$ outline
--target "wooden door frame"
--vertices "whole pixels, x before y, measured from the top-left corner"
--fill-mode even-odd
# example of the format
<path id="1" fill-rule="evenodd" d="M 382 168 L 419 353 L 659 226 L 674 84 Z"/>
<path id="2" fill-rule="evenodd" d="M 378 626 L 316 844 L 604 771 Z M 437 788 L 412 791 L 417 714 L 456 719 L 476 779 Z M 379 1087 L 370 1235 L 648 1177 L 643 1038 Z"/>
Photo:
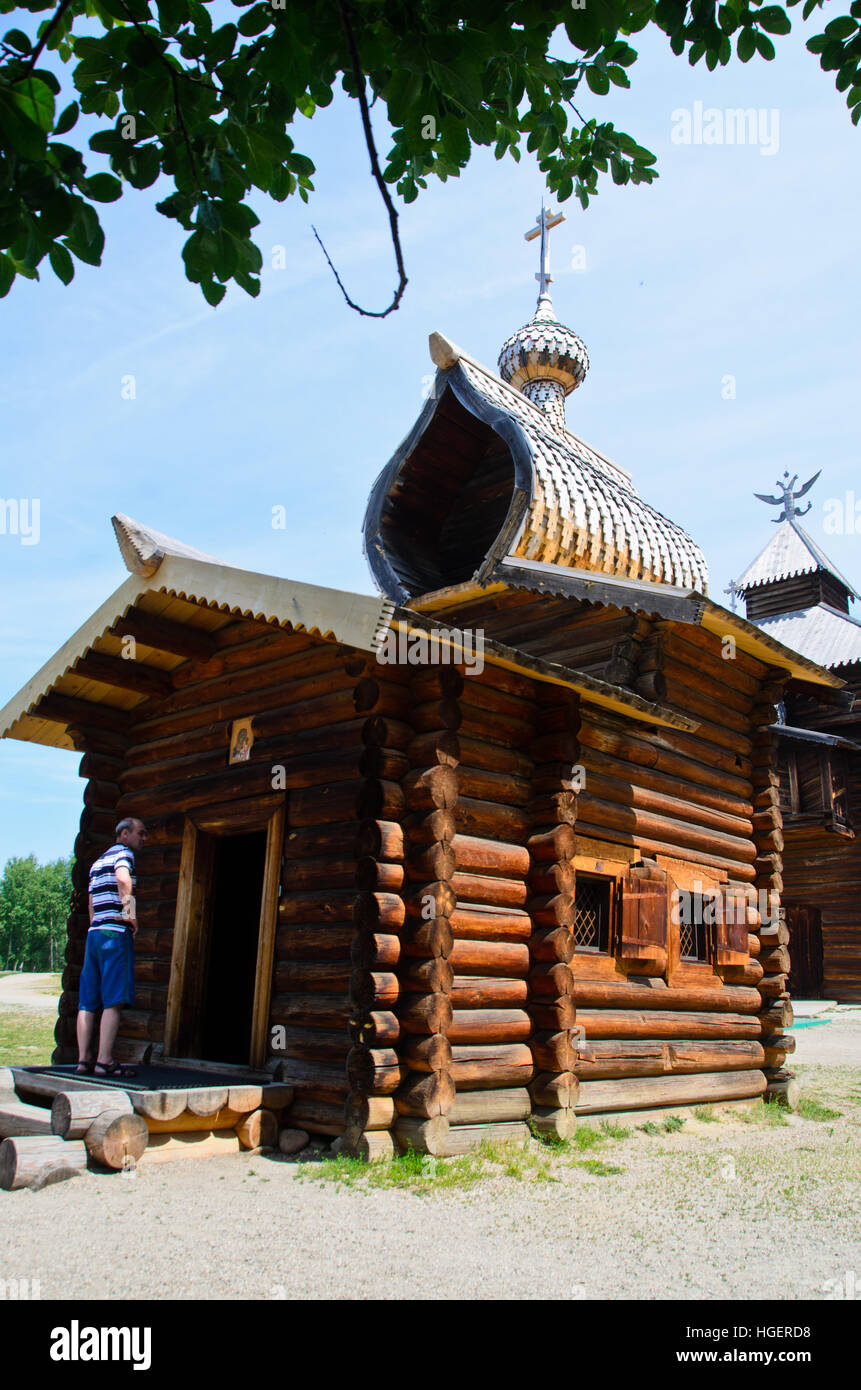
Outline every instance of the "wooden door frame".
<path id="1" fill-rule="evenodd" d="M 163 1057 L 188 1061 L 197 1059 L 177 1056 L 177 1049 L 193 1042 L 192 1051 L 199 1050 L 199 1029 L 208 956 L 212 877 L 216 840 L 230 835 L 265 830 L 266 840 L 255 975 L 249 1067 L 261 1071 L 265 1062 L 268 1023 L 286 813 L 286 793 L 276 793 L 194 809 L 186 814 L 181 856 L 163 1048 Z"/>

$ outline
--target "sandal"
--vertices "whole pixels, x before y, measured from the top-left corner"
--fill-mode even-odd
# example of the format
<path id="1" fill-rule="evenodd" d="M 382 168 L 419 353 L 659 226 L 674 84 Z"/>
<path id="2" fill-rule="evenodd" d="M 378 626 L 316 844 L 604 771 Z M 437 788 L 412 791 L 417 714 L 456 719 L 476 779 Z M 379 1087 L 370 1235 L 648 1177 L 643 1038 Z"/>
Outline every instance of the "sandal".
<path id="1" fill-rule="evenodd" d="M 92 1075 L 94 1072 L 94 1063 L 81 1061 L 77 1064 L 76 1071 L 76 1075 Z"/>
<path id="2" fill-rule="evenodd" d="M 94 1074 L 100 1077 L 117 1079 L 134 1077 L 137 1073 L 135 1068 L 126 1066 L 116 1061 L 105 1064 L 96 1062 L 94 1068 Z"/>

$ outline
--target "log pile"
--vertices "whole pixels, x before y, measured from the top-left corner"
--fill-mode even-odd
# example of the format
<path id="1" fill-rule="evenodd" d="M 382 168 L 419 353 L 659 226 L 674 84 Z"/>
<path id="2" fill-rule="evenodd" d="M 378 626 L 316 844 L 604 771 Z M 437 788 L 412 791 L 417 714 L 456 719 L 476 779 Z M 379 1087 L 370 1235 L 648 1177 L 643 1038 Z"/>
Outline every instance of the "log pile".
<path id="1" fill-rule="evenodd" d="M 393 1132 L 398 1145 L 429 1153 L 443 1153 L 449 1129 L 448 1115 L 455 1099 L 450 1036 L 454 974 L 451 959 L 453 940 L 451 921 L 457 896 L 452 884 L 456 861 L 452 846 L 455 829 L 454 813 L 458 797 L 457 770 L 461 754 L 457 731 L 460 720 L 459 696 L 464 679 L 453 665 L 423 667 L 412 679 L 410 688 L 412 736 L 406 750 L 408 766 L 401 783 L 405 799 L 404 845 L 405 851 L 404 921 L 399 975 L 401 994 L 397 1011 L 400 1041 L 401 1081 L 393 1097 L 395 1111 Z"/>
<path id="2" fill-rule="evenodd" d="M 777 736 L 767 727 L 777 720 L 777 704 L 784 698 L 785 673 L 774 670 L 768 672 L 754 708 L 753 722 L 757 731 L 754 736 L 753 770 L 755 811 L 754 833 L 759 901 L 768 907 L 758 926 L 759 960 L 763 973 L 758 986 L 762 1002 L 760 1016 L 767 1083 L 766 1097 L 794 1108 L 797 1104 L 799 1087 L 793 1072 L 785 1066 L 786 1057 L 794 1051 L 795 1039 L 784 1031 L 794 1021 L 788 988 L 789 958 L 789 937 L 780 903 L 783 881 L 781 853 L 784 847 L 777 766 Z"/>
<path id="3" fill-rule="evenodd" d="M 573 770 L 579 764 L 580 746 L 577 737 L 581 722 L 578 704 L 572 695 L 551 686 L 537 689 L 540 736 L 532 744 L 533 772 L 532 832 L 528 841 L 530 856 L 530 909 L 534 926 L 530 944 L 530 1010 L 534 1031 L 530 1044 L 535 1074 L 529 1088 L 533 1104 L 533 1124 L 541 1130 L 569 1139 L 575 1127 L 575 1110 L 579 1087 L 575 1072 L 577 1056 L 573 1030 L 576 1020 L 572 963 L 575 946 L 574 872 L 572 862 L 576 847 L 574 828 L 579 798 L 570 788 Z"/>
<path id="4" fill-rule="evenodd" d="M 402 671 L 378 664 L 364 676 L 365 704 L 374 696 L 361 730 L 363 749 L 359 766 L 365 780 L 358 800 L 359 832 L 354 831 L 355 887 L 349 992 L 351 1045 L 346 1064 L 346 1100 L 342 1103 L 344 1151 L 367 1161 L 386 1159 L 395 1153 L 391 1131 L 395 1116 L 394 1094 L 404 1074 L 396 1048 L 402 1032 L 397 1013 L 402 988 L 399 972 L 406 915 L 404 902 L 406 845 L 402 811 L 405 804 L 401 784 L 409 769 L 408 749 L 414 737 L 411 725 L 405 722 L 407 695 Z"/>

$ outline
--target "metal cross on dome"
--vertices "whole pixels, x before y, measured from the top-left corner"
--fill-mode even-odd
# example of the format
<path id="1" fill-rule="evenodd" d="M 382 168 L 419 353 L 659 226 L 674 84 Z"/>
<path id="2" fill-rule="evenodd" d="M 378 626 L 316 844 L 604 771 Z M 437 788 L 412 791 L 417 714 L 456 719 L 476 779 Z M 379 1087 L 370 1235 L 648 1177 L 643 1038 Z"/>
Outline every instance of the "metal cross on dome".
<path id="1" fill-rule="evenodd" d="M 540 271 L 534 276 L 539 283 L 539 297 L 548 293 L 548 286 L 553 278 L 550 272 L 549 259 L 549 230 L 565 220 L 565 214 L 560 212 L 552 213 L 542 203 L 541 213 L 536 219 L 536 226 L 528 231 L 525 235 L 525 240 L 530 241 L 540 236 Z"/>

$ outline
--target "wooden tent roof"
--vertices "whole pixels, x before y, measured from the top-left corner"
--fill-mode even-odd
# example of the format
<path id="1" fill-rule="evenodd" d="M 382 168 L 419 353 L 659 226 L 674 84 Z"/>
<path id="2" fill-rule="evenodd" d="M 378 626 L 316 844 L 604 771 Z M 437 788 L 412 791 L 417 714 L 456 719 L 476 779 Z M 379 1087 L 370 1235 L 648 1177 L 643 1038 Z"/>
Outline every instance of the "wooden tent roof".
<path id="1" fill-rule="evenodd" d="M 238 618 L 252 619 L 329 638 L 371 651 L 389 623 L 393 605 L 377 598 L 302 583 L 231 567 L 121 516 L 112 519 L 123 556 L 132 574 L 0 711 L 0 736 L 68 748 L 78 747 L 74 732 L 77 727 L 99 727 L 122 734 L 134 710 L 148 699 L 171 691 L 171 673 L 191 657 L 206 659 L 217 653 L 216 634 Z M 135 637 L 135 660 L 122 659 L 125 637 Z"/>
<path id="2" fill-rule="evenodd" d="M 853 599 L 859 597 L 854 589 L 793 516 L 783 521 L 768 543 L 740 577 L 735 586 L 737 592 L 743 594 L 755 587 L 799 575 L 821 570 L 830 574 L 842 584 Z"/>
<path id="3" fill-rule="evenodd" d="M 433 394 L 413 430 L 376 481 L 368 503 L 365 526 L 366 553 L 375 579 L 385 594 L 401 603 L 437 585 L 429 583 L 417 549 L 397 533 L 404 529 L 399 515 L 416 503 L 407 495 L 411 487 L 433 492 L 439 455 L 447 452 L 442 440 L 435 458 L 429 453 L 439 411 L 452 413 L 445 400 L 454 396 L 459 408 L 456 427 L 467 446 L 478 420 L 510 451 L 513 470 L 508 510 L 484 554 L 475 556 L 474 578 L 482 580 L 505 555 L 706 592 L 709 577 L 703 552 L 680 527 L 640 499 L 628 473 L 558 424 L 558 419 L 436 332 L 430 339 L 431 355 L 438 368 Z M 481 471 L 479 454 L 470 468 Z"/>

